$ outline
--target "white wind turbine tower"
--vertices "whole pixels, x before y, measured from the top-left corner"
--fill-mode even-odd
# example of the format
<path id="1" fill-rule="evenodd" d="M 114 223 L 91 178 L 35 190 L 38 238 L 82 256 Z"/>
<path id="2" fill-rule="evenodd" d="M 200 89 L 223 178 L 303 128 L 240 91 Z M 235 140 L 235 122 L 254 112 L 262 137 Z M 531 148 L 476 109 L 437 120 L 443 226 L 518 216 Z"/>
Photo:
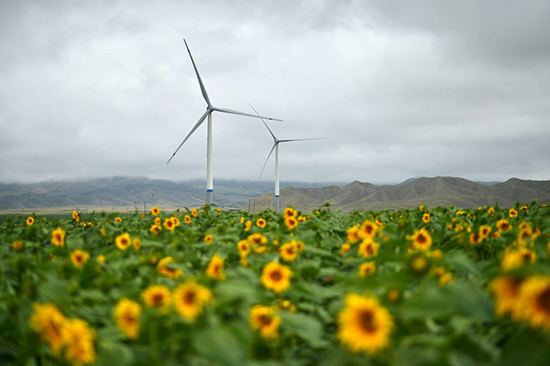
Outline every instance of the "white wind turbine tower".
<path id="1" fill-rule="evenodd" d="M 206 111 L 201 117 L 175 151 L 166 164 L 168 165 L 182 146 L 199 126 L 200 126 L 208 116 L 207 131 L 207 172 L 206 195 L 206 200 L 207 204 L 213 204 L 213 163 L 212 158 L 213 158 L 212 135 L 212 112 L 216 111 L 219 112 L 257 118 L 261 118 L 265 125 L 264 118 L 270 120 L 281 121 L 283 120 L 245 113 L 229 109 L 214 107 L 211 103 L 190 51 L 184 38 L 184 42 L 188 52 L 196 74 L 203 97 L 207 104 Z"/>
<path id="2" fill-rule="evenodd" d="M 291 139 L 287 139 L 281 140 L 277 139 L 276 137 L 268 126 L 263 119 L 252 105 L 248 103 L 252 109 L 256 112 L 257 116 L 262 119 L 262 121 L 266 127 L 273 138 L 274 142 L 273 146 L 265 162 L 259 177 L 260 180 L 262 174 L 269 159 L 275 149 L 275 210 L 278 215 L 280 208 L 280 197 L 279 174 L 279 143 L 303 141 L 324 139 L 324 137 L 318 138 Z"/>

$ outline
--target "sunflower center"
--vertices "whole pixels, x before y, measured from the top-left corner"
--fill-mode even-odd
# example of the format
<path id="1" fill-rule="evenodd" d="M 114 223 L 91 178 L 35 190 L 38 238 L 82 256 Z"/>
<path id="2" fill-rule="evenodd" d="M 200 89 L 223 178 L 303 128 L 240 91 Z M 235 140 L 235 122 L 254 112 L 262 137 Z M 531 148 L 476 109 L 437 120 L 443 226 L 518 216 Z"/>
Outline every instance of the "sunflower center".
<path id="1" fill-rule="evenodd" d="M 163 299 L 163 294 L 159 293 L 152 295 L 152 302 L 154 306 L 156 306 L 162 303 Z"/>
<path id="2" fill-rule="evenodd" d="M 366 332 L 371 333 L 375 331 L 376 329 L 374 322 L 374 316 L 371 310 L 363 310 L 359 315 L 359 324 L 362 329 Z"/>
<path id="3" fill-rule="evenodd" d="M 417 237 L 417 242 L 423 244 L 421 243 L 425 243 L 427 240 L 427 239 L 423 234 L 419 234 Z"/>
<path id="4" fill-rule="evenodd" d="M 270 275 L 271 279 L 276 282 L 280 281 L 282 278 L 283 277 L 281 272 L 279 270 L 275 270 L 270 273 Z"/>
<path id="5" fill-rule="evenodd" d="M 537 302 L 540 309 L 545 312 L 545 313 L 550 314 L 550 288 L 548 288 L 540 294 L 537 298 Z"/>
<path id="6" fill-rule="evenodd" d="M 193 305 L 195 302 L 197 295 L 198 294 L 194 291 L 187 291 L 184 295 L 184 302 L 189 305 Z"/>
<path id="7" fill-rule="evenodd" d="M 260 322 L 262 326 L 269 326 L 272 322 L 272 317 L 264 314 L 259 316 L 259 322 Z"/>

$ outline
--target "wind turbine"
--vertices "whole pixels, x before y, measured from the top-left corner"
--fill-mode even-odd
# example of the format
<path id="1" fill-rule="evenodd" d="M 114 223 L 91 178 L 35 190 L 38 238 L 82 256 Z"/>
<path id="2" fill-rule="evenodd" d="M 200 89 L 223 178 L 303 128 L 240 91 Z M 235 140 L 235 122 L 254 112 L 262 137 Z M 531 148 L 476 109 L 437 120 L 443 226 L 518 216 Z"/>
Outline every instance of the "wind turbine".
<path id="1" fill-rule="evenodd" d="M 263 172 L 270 157 L 275 149 L 275 210 L 278 215 L 280 208 L 280 198 L 279 175 L 279 143 L 292 142 L 324 139 L 324 137 L 320 138 L 289 139 L 279 140 L 273 133 L 264 120 L 250 103 L 248 103 L 252 109 L 256 112 L 257 116 L 262 119 L 262 121 L 266 127 L 273 138 L 274 142 L 273 146 L 265 162 L 261 172 L 259 178 L 260 179 Z"/>
<path id="2" fill-rule="evenodd" d="M 260 116 L 223 108 L 214 107 L 211 103 L 208 95 L 188 46 L 184 38 L 184 42 L 188 52 L 201 89 L 202 95 L 207 104 L 206 110 L 191 130 L 172 155 L 166 164 L 168 165 L 182 146 L 194 132 L 204 121 L 208 116 L 207 131 L 207 172 L 206 195 L 206 200 L 207 204 L 213 204 L 213 164 L 212 127 L 212 112 L 216 111 L 229 114 L 239 115 L 256 118 L 261 118 L 265 125 L 264 117 L 266 119 L 277 121 L 283 121 L 278 119 Z"/>

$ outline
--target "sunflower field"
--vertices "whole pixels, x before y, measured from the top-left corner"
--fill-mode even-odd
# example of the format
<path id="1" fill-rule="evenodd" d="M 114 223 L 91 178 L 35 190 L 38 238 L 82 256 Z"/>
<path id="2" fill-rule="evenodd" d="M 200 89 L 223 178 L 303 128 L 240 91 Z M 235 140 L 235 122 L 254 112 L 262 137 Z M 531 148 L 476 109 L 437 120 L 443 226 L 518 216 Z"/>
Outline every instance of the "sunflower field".
<path id="1" fill-rule="evenodd" d="M 101 213 L 54 218 L 42 216 L 9 216 L 0 226 L 0 364 L 34 366 L 59 365 L 266 365 L 550 365 L 550 207 L 534 203 L 509 209 L 486 207 L 465 210 L 449 207 L 343 213 L 331 211 L 329 205 L 307 213 L 288 208 L 281 215 L 268 210 L 259 213 L 225 212 L 213 206 L 167 213 L 155 207 L 148 213 L 123 216 Z"/>

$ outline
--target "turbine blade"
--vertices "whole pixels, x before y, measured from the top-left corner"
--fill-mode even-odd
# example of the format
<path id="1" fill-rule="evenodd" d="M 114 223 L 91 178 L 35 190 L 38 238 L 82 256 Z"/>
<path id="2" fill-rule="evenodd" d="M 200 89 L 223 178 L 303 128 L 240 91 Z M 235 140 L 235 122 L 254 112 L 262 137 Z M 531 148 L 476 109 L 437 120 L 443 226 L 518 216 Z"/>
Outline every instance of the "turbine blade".
<path id="1" fill-rule="evenodd" d="M 277 140 L 277 139 L 262 117 L 260 117 L 260 115 L 254 107 L 249 103 L 248 103 L 249 105 L 261 119 L 264 124 L 275 141 Z"/>
<path id="2" fill-rule="evenodd" d="M 299 141 L 316 140 L 325 139 L 325 137 L 321 137 L 319 138 L 311 138 L 297 139 L 293 139 L 279 140 L 279 142 L 292 142 Z"/>
<path id="3" fill-rule="evenodd" d="M 266 160 L 259 176 L 258 180 L 260 180 L 267 163 L 270 157 L 278 143 L 279 142 L 275 142 Z"/>
<path id="4" fill-rule="evenodd" d="M 233 114 L 251 117 L 256 118 L 262 118 L 275 121 L 282 121 L 281 119 L 277 119 L 269 117 L 265 117 L 251 114 L 246 113 L 233 110 L 229 109 L 222 108 L 212 107 L 213 110 L 220 112 L 229 114 Z"/>
<path id="5" fill-rule="evenodd" d="M 207 93 L 199 73 L 195 63 L 188 46 L 185 39 L 184 38 L 184 42 L 188 52 L 198 80 L 203 97 L 207 103 L 208 106 L 212 106 L 210 101 Z"/>
<path id="6" fill-rule="evenodd" d="M 198 121 L 188 134 L 175 151 L 166 164 L 168 165 L 173 158 L 182 146 L 188 139 L 193 133 L 204 121 L 208 115 L 212 111 L 207 110 L 200 118 Z"/>

